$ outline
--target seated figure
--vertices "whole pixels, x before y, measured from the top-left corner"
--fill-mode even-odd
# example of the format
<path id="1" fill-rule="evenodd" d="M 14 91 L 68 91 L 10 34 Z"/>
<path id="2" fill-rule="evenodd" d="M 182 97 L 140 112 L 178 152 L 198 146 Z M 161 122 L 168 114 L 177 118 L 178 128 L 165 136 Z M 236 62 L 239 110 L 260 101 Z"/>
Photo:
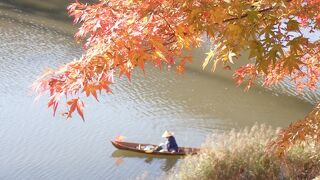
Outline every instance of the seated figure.
<path id="1" fill-rule="evenodd" d="M 161 152 L 167 151 L 170 152 L 178 152 L 178 146 L 172 132 L 168 131 L 165 131 L 162 136 L 163 137 L 167 139 L 165 143 L 161 143 L 157 148 L 156 150 L 160 151 Z"/>

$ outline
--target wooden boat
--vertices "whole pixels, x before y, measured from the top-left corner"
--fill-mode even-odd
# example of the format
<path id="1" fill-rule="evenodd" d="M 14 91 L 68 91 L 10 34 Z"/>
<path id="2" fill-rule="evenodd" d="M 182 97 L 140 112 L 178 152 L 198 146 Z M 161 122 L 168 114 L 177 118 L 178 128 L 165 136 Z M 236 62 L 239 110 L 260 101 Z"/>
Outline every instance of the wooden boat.
<path id="1" fill-rule="evenodd" d="M 194 155 L 196 154 L 201 150 L 197 148 L 182 147 L 179 147 L 179 151 L 177 152 L 161 152 L 153 150 L 145 150 L 143 149 L 147 146 L 155 148 L 157 147 L 157 145 L 151 144 L 134 143 L 130 142 L 116 141 L 111 141 L 111 142 L 116 148 L 124 150 L 132 151 L 140 153 L 150 154 L 159 155 L 167 155 L 171 156 L 173 155 L 177 156 L 178 155 L 182 156 L 185 155 Z"/>

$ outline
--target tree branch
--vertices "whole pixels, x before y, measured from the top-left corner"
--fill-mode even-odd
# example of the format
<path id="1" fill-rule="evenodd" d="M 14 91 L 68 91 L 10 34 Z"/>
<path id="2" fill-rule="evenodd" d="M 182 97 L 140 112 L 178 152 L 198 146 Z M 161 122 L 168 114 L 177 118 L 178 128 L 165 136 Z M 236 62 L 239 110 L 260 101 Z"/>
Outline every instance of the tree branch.
<path id="1" fill-rule="evenodd" d="M 231 21 L 240 19 L 244 18 L 248 16 L 248 14 L 244 14 L 239 17 L 235 17 L 227 19 L 226 19 L 222 22 L 225 23 Z M 271 7 L 273 6 L 263 9 L 260 10 L 257 12 L 262 13 L 267 12 L 272 10 L 276 7 Z M 287 0 L 288 3 L 292 1 L 293 0 Z"/>

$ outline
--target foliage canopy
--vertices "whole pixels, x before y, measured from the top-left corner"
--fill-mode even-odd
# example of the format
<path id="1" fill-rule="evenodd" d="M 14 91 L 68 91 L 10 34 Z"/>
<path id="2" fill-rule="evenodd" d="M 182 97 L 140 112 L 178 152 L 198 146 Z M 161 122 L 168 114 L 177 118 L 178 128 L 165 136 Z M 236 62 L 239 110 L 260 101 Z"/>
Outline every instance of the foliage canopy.
<path id="1" fill-rule="evenodd" d="M 74 37 L 79 41 L 83 41 L 85 52 L 81 58 L 64 65 L 55 70 L 49 69 L 34 83 L 34 90 L 40 94 L 47 91 L 51 94 L 47 107 L 52 107 L 55 114 L 62 95 L 68 97 L 67 103 L 68 109 L 65 115 L 69 118 L 75 110 L 83 118 L 84 102 L 78 98 L 80 94 L 91 95 L 98 100 L 98 92 L 111 93 L 110 85 L 115 77 L 126 76 L 130 80 L 132 71 L 136 68 L 145 71 L 145 63 L 148 62 L 160 68 L 164 65 L 175 67 L 178 73 L 183 73 L 185 64 L 192 59 L 190 52 L 192 48 L 201 46 L 205 34 L 212 47 L 203 62 L 203 68 L 211 63 L 213 71 L 218 63 L 222 63 L 226 69 L 231 69 L 230 64 L 236 63 L 242 52 L 249 52 L 249 63 L 239 68 L 234 70 L 234 79 L 238 85 L 246 81 L 248 89 L 258 76 L 264 80 L 263 85 L 268 86 L 279 82 L 288 77 L 295 83 L 298 93 L 306 88 L 316 90 L 320 75 L 320 55 L 319 51 L 320 39 L 319 31 L 320 27 L 320 0 L 129 0 L 125 1 L 111 0 L 101 0 L 97 3 L 90 5 L 76 1 L 67 8 L 75 23 L 80 23 L 80 28 Z"/>

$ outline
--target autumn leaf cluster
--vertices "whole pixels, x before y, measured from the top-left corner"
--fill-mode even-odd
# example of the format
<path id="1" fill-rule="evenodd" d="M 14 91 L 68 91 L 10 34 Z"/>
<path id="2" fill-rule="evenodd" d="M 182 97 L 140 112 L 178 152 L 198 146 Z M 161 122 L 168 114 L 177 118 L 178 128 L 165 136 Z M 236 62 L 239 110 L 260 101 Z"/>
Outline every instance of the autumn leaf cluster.
<path id="1" fill-rule="evenodd" d="M 114 83 L 114 79 L 125 75 L 130 81 L 133 70 L 137 68 L 145 72 L 145 64 L 149 63 L 160 68 L 164 66 L 175 68 L 178 73 L 182 73 L 185 69 L 185 64 L 192 59 L 190 51 L 194 48 L 200 46 L 205 41 L 209 41 L 211 47 L 203 63 L 203 68 L 210 65 L 214 71 L 218 63 L 230 70 L 232 64 L 236 63 L 243 53 L 249 53 L 248 63 L 234 70 L 234 79 L 238 85 L 245 81 L 248 89 L 257 78 L 262 78 L 264 86 L 269 86 L 288 78 L 292 80 L 299 92 L 307 88 L 314 90 L 318 87 L 320 72 L 320 56 L 319 52 L 320 38 L 320 0 L 129 0 L 125 1 L 111 0 L 101 0 L 97 3 L 90 5 L 77 1 L 68 6 L 69 13 L 74 19 L 74 23 L 80 25 L 75 37 L 77 41 L 82 42 L 85 53 L 79 58 L 54 70 L 50 69 L 43 74 L 34 84 L 34 88 L 37 93 L 49 92 L 50 96 L 48 106 L 53 108 L 55 114 L 62 95 L 67 97 L 67 111 L 65 115 L 69 118 L 75 110 L 83 118 L 83 111 L 84 103 L 79 97 L 83 94 L 87 96 L 92 95 L 96 100 L 101 92 L 111 93 L 110 85 Z"/>

